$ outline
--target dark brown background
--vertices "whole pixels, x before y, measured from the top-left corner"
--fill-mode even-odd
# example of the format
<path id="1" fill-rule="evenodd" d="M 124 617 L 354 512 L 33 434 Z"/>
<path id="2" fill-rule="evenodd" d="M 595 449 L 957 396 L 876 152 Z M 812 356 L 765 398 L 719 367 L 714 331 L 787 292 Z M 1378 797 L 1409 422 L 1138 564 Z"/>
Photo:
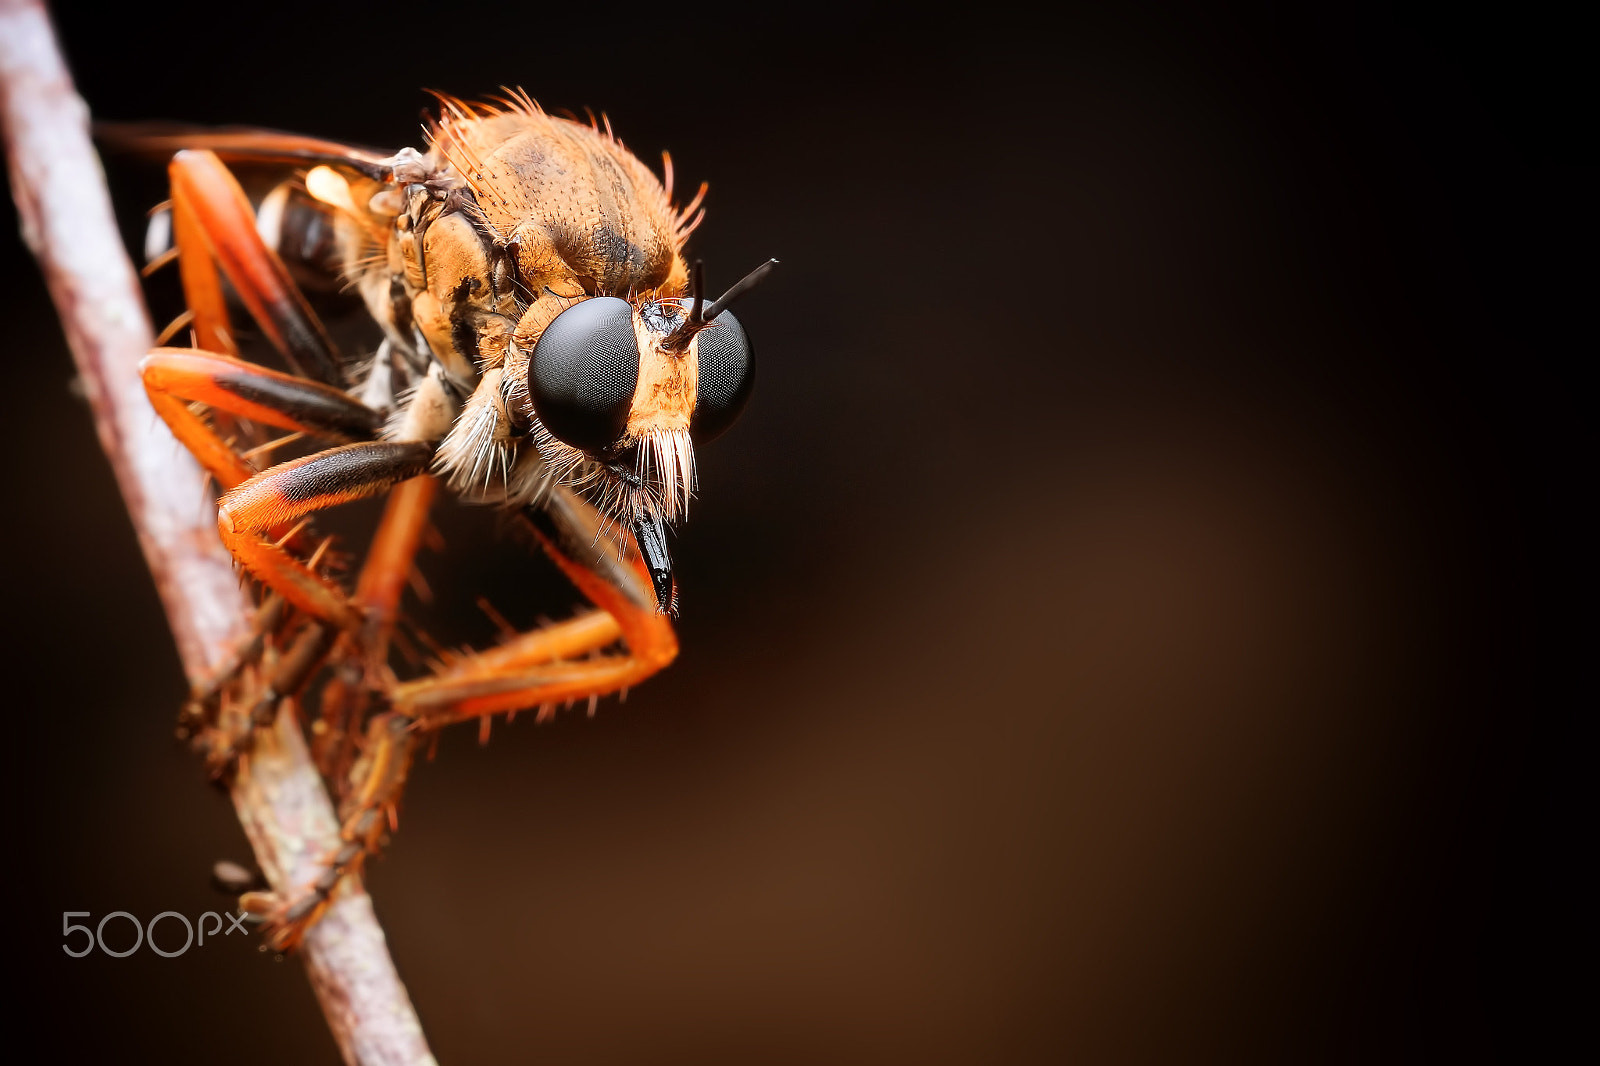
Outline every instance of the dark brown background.
<path id="1" fill-rule="evenodd" d="M 388 146 L 415 143 L 424 86 L 472 96 L 519 84 L 548 106 L 602 109 L 643 157 L 671 148 L 682 182 L 711 181 L 710 217 L 694 242 L 717 285 L 773 254 L 783 271 L 740 310 L 759 347 L 759 388 L 743 423 L 702 457 L 702 497 L 680 539 L 683 657 L 621 707 L 499 729 L 486 749 L 464 728 L 415 774 L 394 844 L 369 879 L 395 955 L 442 1063 L 1393 1062 L 1533 1059 L 1580 1003 L 1561 963 L 1579 948 L 1579 781 L 1569 674 L 1589 567 L 1577 565 L 1581 401 L 1564 320 L 1582 290 L 1570 263 L 1595 177 L 1577 116 L 1576 29 L 1543 21 L 1247 12 L 1201 18 L 1148 7 L 1042 23 L 979 5 L 954 20 L 867 4 L 772 21 L 753 7 L 619 13 L 588 5 L 173 6 L 74 4 L 57 21 L 87 101 L 101 117 L 260 124 Z M 51 1061 L 332 1062 L 335 1054 L 299 967 L 225 940 L 175 959 L 62 955 L 60 911 L 198 912 L 228 903 L 205 886 L 210 862 L 247 853 L 230 811 L 169 733 L 183 680 L 43 292 L 7 217 L 5 258 L 9 716 L 22 901 L 9 917 L 25 1030 L 51 1042 Z M 573 594 L 460 510 L 443 515 L 452 551 L 423 565 L 442 592 L 485 591 L 519 621 L 569 608 Z M 120 161 L 111 172 L 130 231 L 159 191 L 159 172 Z"/>

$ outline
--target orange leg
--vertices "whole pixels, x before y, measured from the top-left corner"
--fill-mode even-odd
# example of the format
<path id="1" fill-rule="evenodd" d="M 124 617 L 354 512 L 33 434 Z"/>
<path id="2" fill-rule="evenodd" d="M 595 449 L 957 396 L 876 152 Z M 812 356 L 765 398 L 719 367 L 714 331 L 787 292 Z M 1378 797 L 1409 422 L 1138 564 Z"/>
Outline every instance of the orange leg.
<path id="1" fill-rule="evenodd" d="M 435 677 L 399 684 L 389 692 L 394 709 L 422 720 L 428 729 L 474 717 L 604 695 L 633 686 L 662 669 L 676 657 L 678 645 L 670 620 L 658 611 L 648 571 L 631 547 L 601 533 L 598 517 L 590 506 L 565 490 L 556 490 L 535 510 L 527 512 L 528 523 L 544 550 L 600 612 L 588 613 L 556 625 L 526 633 L 497 648 L 447 664 Z M 628 651 L 584 658 L 622 639 Z"/>
<path id="2" fill-rule="evenodd" d="M 336 389 L 225 356 L 193 350 L 156 349 L 141 362 L 141 374 L 152 404 L 176 435 L 226 490 L 234 488 L 256 474 L 255 468 L 217 433 L 208 421 L 189 407 L 191 402 L 203 403 L 214 411 L 297 432 L 339 439 L 370 438 L 382 422 L 378 414 Z M 284 600 L 273 595 L 257 619 L 254 635 L 212 680 L 195 694 L 182 720 L 188 732 L 213 722 L 223 689 L 235 679 L 244 665 L 259 658 L 267 636 L 277 630 L 284 619 Z M 280 698 L 299 689 L 328 652 L 333 638 L 320 631 L 302 636 L 258 698 L 251 717 L 258 724 L 269 724 Z M 225 759 L 213 760 L 218 768 L 230 764 L 235 753 L 231 747 Z M 275 539 L 286 531 L 277 527 L 268 533 Z"/>
<path id="3" fill-rule="evenodd" d="M 370 440 L 383 425 L 381 415 L 337 388 L 273 370 L 236 358 L 193 349 L 157 348 L 140 363 L 146 390 L 198 403 L 274 427 L 346 440 Z"/>
<path id="4" fill-rule="evenodd" d="M 180 205 L 176 190 L 178 165 L 175 158 L 169 165 L 169 178 L 174 188 L 172 214 L 173 252 L 177 255 L 180 279 L 184 294 L 188 320 L 199 347 L 235 354 L 238 350 L 226 304 L 221 276 L 210 251 L 210 243 L 193 198 L 186 189 Z"/>
<path id="5" fill-rule="evenodd" d="M 270 538 L 269 533 L 313 512 L 385 492 L 401 482 L 425 473 L 437 446 L 427 442 L 368 442 L 348 445 L 278 465 L 255 476 L 226 494 L 219 503 L 218 526 L 222 541 L 237 560 L 259 580 L 302 611 L 342 629 L 358 630 L 363 615 L 338 586 L 315 573 Z"/>
<path id="6" fill-rule="evenodd" d="M 236 352 L 217 270 L 219 266 L 264 334 L 290 364 L 304 376 L 331 385 L 343 385 L 343 375 L 329 337 L 275 252 L 266 246 L 255 227 L 255 214 L 236 180 L 217 156 L 209 150 L 184 150 L 175 155 L 169 166 L 173 216 L 173 235 L 186 299 L 200 347 Z"/>
<path id="7" fill-rule="evenodd" d="M 354 602 L 367 613 L 361 640 L 353 642 L 362 649 L 366 669 L 340 652 L 340 675 L 329 681 L 322 698 L 324 716 L 318 740 L 319 764 L 333 764 L 342 748 L 345 730 L 359 727 L 376 665 L 384 658 L 400 595 L 427 520 L 427 510 L 436 482 L 424 475 L 396 487 L 367 557 Z M 250 722 L 253 727 L 271 726 L 282 698 L 298 695 L 333 650 L 341 632 L 315 621 L 303 629 L 279 659 L 251 706 Z M 259 614 L 256 636 L 240 649 L 235 662 L 190 703 L 195 710 L 189 715 L 201 725 L 209 725 L 224 686 L 236 676 L 241 665 L 258 657 L 268 632 L 278 629 L 286 604 L 282 597 L 272 593 Z M 213 754 L 213 771 L 219 775 L 230 772 L 236 757 L 252 748 L 249 735 Z"/>
<path id="8" fill-rule="evenodd" d="M 226 490 L 237 486 L 255 474 L 257 470 L 189 406 L 189 401 L 203 402 L 213 409 L 291 430 L 337 437 L 372 435 L 379 416 L 335 389 L 278 373 L 233 358 L 192 350 L 158 349 L 142 360 L 141 371 L 150 401 L 174 433 Z M 283 599 L 273 596 L 265 603 L 253 626 L 254 633 L 207 684 L 196 691 L 181 720 L 186 733 L 212 725 L 222 691 L 246 664 L 258 660 L 267 637 L 278 630 L 285 616 Z"/>
<path id="9" fill-rule="evenodd" d="M 391 494 L 358 579 L 354 601 L 365 613 L 367 620 L 362 642 L 371 667 L 387 659 L 389 641 L 397 617 L 400 598 L 409 580 L 414 559 L 427 524 L 429 509 L 437 492 L 438 483 L 433 477 L 424 475 L 402 483 Z"/>
<path id="10" fill-rule="evenodd" d="M 391 494 L 358 578 L 353 603 L 366 615 L 355 654 L 342 653 L 337 670 L 321 691 L 320 717 L 313 727 L 313 750 L 319 767 L 329 778 L 345 782 L 353 739 L 358 733 L 375 690 L 381 689 L 386 680 L 381 669 L 388 657 L 389 642 L 398 616 L 399 601 L 410 577 L 414 558 L 427 525 L 429 509 L 439 483 L 425 474 L 398 485 Z"/>
<path id="11" fill-rule="evenodd" d="M 194 457 L 223 490 L 232 489 L 255 474 L 257 469 L 233 448 L 203 417 L 192 410 L 184 400 L 152 385 L 147 372 L 145 379 L 147 395 L 154 410 L 168 426 L 176 438 Z"/>
<path id="12" fill-rule="evenodd" d="M 140 369 L 153 404 L 178 437 L 229 492 L 219 506 L 219 525 L 224 543 L 245 567 L 294 606 L 341 628 L 354 628 L 361 616 L 338 588 L 295 560 L 282 546 L 274 543 L 277 533 L 302 516 L 333 505 L 379 493 L 426 470 L 435 446 L 427 443 L 362 442 L 286 463 L 258 474 L 188 405 L 192 400 L 227 413 L 280 428 L 338 439 L 370 438 L 380 426 L 381 416 L 337 389 L 222 355 L 189 350 L 158 349 L 145 358 Z M 403 555 L 407 571 L 416 535 L 411 536 L 409 549 L 383 549 L 379 558 Z"/>
<path id="13" fill-rule="evenodd" d="M 631 547 L 601 532 L 599 518 L 590 506 L 564 489 L 557 489 L 526 517 L 541 546 L 589 599 L 602 609 L 519 636 L 496 648 L 443 663 L 436 677 L 397 685 L 387 691 L 395 713 L 377 716 L 370 725 L 365 753 L 355 775 L 360 783 L 345 804 L 340 846 L 321 876 L 292 901 L 261 893 L 241 901 L 244 908 L 267 918 L 267 941 L 278 950 L 294 946 L 323 912 L 342 878 L 360 872 L 367 857 L 378 849 L 386 827 L 391 827 L 410 765 L 422 737 L 451 722 L 523 708 L 606 694 L 638 683 L 673 661 L 678 645 L 669 619 L 657 611 L 650 573 Z M 593 655 L 619 641 L 625 642 L 628 652 Z"/>
<path id="14" fill-rule="evenodd" d="M 274 252 L 260 238 L 248 200 L 229 171 L 212 152 L 180 151 L 169 164 L 174 244 L 190 322 L 200 347 L 235 355 L 238 351 L 224 298 L 222 278 L 225 274 L 261 329 L 293 366 L 329 386 L 343 385 L 342 376 L 328 336 Z M 213 371 L 180 364 L 145 366 L 145 382 L 154 409 L 224 489 L 233 488 L 256 472 L 199 416 L 190 411 L 182 400 L 201 400 L 225 411 L 235 409 L 243 396 L 232 395 L 233 404 L 216 402 L 216 391 L 227 391 L 228 370 L 217 371 L 211 384 L 196 380 Z M 369 438 L 376 417 L 369 412 L 365 431 L 351 432 L 360 425 L 347 426 L 335 435 L 344 440 Z M 152 356 L 160 363 L 179 359 L 176 350 L 157 350 Z M 256 417 L 262 404 L 246 404 L 256 411 L 235 411 L 243 417 Z M 199 385 L 199 395 L 185 393 L 185 387 Z M 267 379 L 273 372 L 255 368 Z"/>
<path id="15" fill-rule="evenodd" d="M 369 440 L 381 426 L 381 416 L 337 389 L 234 358 L 196 350 L 163 348 L 152 351 L 140 364 L 142 378 L 152 405 L 176 436 L 225 491 L 236 487 L 256 473 L 256 469 L 219 435 L 207 420 L 189 407 L 192 402 L 267 425 L 342 440 Z"/>
<path id="16" fill-rule="evenodd" d="M 222 274 L 232 283 L 264 332 L 293 365 L 327 381 L 340 379 L 325 335 L 274 253 L 259 239 L 248 204 L 230 173 L 210 151 L 180 152 L 170 166 L 176 246 L 191 318 L 199 335 L 230 351 L 235 348 L 220 284 Z M 207 352 L 157 349 L 143 364 L 144 379 L 153 404 L 175 433 L 227 490 L 237 488 L 257 473 L 189 403 L 203 403 L 213 412 L 339 440 L 369 440 L 381 425 L 382 417 L 333 387 Z M 336 588 L 312 579 L 278 546 L 251 546 L 246 539 L 241 554 L 296 584 L 345 626 L 351 624 L 355 613 L 341 609 Z M 405 535 L 406 520 L 386 519 L 364 573 L 380 576 L 395 568 L 404 579 L 427 506 L 424 501 L 415 532 Z M 381 580 L 357 601 L 376 610 L 379 635 L 371 656 L 381 656 L 399 591 Z M 364 489 L 336 482 L 312 507 L 386 488 L 387 481 Z M 255 711 L 276 706 L 273 685 Z M 418 502 L 416 492 L 402 491 L 396 503 Z M 281 533 L 288 520 L 264 532 L 269 540 Z M 306 596 L 288 599 L 304 610 Z M 291 488 L 305 488 L 304 479 L 291 482 Z"/>

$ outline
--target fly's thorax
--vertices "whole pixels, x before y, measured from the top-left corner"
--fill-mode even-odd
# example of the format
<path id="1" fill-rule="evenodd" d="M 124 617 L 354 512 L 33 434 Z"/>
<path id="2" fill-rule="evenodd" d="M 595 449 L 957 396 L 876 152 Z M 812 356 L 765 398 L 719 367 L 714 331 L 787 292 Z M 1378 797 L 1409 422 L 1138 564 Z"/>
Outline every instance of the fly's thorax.
<path id="1" fill-rule="evenodd" d="M 688 222 L 672 205 L 664 184 L 607 130 L 554 117 L 532 108 L 513 108 L 499 113 L 451 114 L 436 133 L 430 156 L 436 166 L 454 168 L 469 185 L 485 225 L 515 247 L 520 274 L 528 281 L 564 272 L 587 279 L 589 293 L 643 291 L 686 279 L 671 276 L 683 270 L 680 253 Z"/>
<path id="2" fill-rule="evenodd" d="M 519 314 L 515 280 L 506 269 L 508 254 L 473 216 L 469 198 L 455 195 L 438 204 L 428 201 L 397 219 L 393 241 L 400 263 L 415 325 L 431 351 L 458 384 L 475 384 L 482 367 L 497 365 Z"/>
<path id="3" fill-rule="evenodd" d="M 529 350 L 566 299 L 610 292 L 682 291 L 688 274 L 679 250 L 695 220 L 673 207 L 664 185 L 608 131 L 545 115 L 529 103 L 503 110 L 448 106 L 424 154 L 396 154 L 393 185 L 355 190 L 329 168 L 315 198 L 376 226 L 379 238 L 347 257 L 348 273 L 396 349 L 439 361 L 453 383 L 470 390 L 484 370 L 503 365 L 516 344 Z"/>

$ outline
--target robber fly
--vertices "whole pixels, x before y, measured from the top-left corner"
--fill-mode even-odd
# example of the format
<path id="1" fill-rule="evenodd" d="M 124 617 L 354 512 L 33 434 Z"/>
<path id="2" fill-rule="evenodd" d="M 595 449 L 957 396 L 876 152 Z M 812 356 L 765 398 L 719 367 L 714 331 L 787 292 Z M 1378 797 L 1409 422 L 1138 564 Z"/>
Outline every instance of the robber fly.
<path id="1" fill-rule="evenodd" d="M 219 705 L 246 700 L 254 726 L 269 724 L 278 702 L 332 668 L 321 694 L 324 717 L 336 708 L 339 736 L 366 736 L 344 791 L 343 843 L 324 877 L 292 899 L 270 899 L 277 945 L 292 943 L 379 840 L 420 737 L 449 723 L 571 701 L 627 690 L 674 659 L 676 591 L 665 531 L 685 518 L 695 483 L 695 448 L 728 429 L 751 395 L 754 351 L 728 306 L 773 268 L 769 260 L 712 302 L 682 248 L 699 221 L 705 187 L 684 207 L 673 206 L 670 157 L 660 180 L 603 125 L 548 115 L 521 92 L 485 106 L 444 98 L 424 153 L 408 148 L 390 154 L 270 131 L 153 132 L 149 127 L 110 131 L 110 139 L 169 153 L 171 252 L 178 263 L 187 309 L 168 334 L 188 326 L 193 348 L 157 347 L 141 366 L 153 407 L 219 485 L 218 534 L 239 564 L 262 584 L 264 599 L 253 640 L 196 699 L 199 720 L 215 722 Z M 597 609 L 472 654 L 440 656 L 430 675 L 402 682 L 383 671 L 400 597 L 440 485 L 469 501 L 494 504 L 514 516 Z M 390 498 L 353 590 L 323 572 L 305 525 L 318 510 L 385 493 Z M 383 336 L 359 373 L 339 354 L 298 283 L 332 274 L 358 295 Z M 326 441 L 326 449 L 271 465 L 229 432 L 240 421 Z M 222 284 L 224 277 L 290 373 L 241 359 Z M 305 169 L 253 208 L 224 162 L 283 161 Z"/>

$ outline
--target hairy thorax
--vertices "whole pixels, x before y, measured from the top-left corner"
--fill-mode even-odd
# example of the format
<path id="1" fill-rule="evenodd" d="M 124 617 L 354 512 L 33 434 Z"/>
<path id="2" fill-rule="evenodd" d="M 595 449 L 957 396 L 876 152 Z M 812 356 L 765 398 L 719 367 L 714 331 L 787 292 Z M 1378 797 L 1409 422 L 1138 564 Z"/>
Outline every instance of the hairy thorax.
<path id="1" fill-rule="evenodd" d="M 527 361 L 545 327 L 575 301 L 598 295 L 651 298 L 682 296 L 689 276 L 680 250 L 694 224 L 690 209 L 674 209 L 668 188 L 606 129 L 546 115 L 531 105 L 488 111 L 447 104 L 426 153 L 415 156 L 415 180 L 397 187 L 368 189 L 363 232 L 346 241 L 346 269 L 397 350 L 409 355 L 420 372 L 433 356 L 446 381 L 417 387 L 457 393 L 464 402 L 452 424 L 422 425 L 416 417 L 396 432 L 405 436 L 450 436 L 439 456 L 440 469 L 461 489 L 484 469 L 499 468 L 506 495 L 518 495 L 510 477 L 520 458 L 525 492 L 530 490 L 536 457 L 518 457 L 518 441 L 541 437 L 526 389 Z"/>
<path id="2" fill-rule="evenodd" d="M 521 346 L 531 345 L 559 307 L 538 307 L 553 295 L 561 299 L 600 294 L 636 294 L 664 288 L 677 295 L 688 282 L 680 251 L 682 226 L 660 181 L 607 132 L 535 112 L 518 111 L 446 123 L 433 142 L 426 164 L 432 173 L 448 175 L 428 189 L 407 189 L 411 210 L 397 218 L 390 263 L 398 253 L 417 326 L 454 375 L 470 379 L 469 361 L 492 367 L 502 361 L 504 340 L 514 337 Z"/>

